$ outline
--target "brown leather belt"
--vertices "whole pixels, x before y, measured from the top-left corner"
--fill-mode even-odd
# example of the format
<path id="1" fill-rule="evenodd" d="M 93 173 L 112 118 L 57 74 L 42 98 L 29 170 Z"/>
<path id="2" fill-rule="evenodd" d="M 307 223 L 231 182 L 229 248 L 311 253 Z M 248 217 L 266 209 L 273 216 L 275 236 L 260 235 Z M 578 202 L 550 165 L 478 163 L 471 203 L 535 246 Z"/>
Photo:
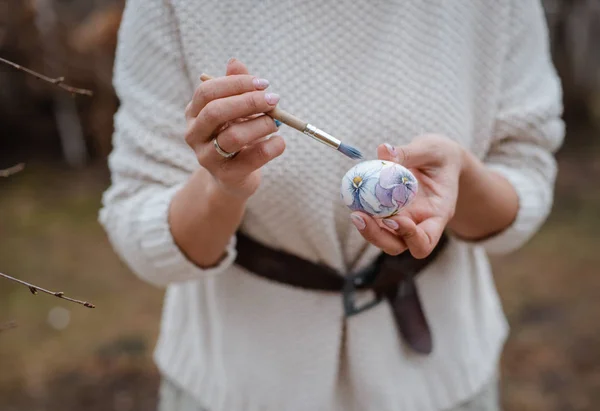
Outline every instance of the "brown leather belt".
<path id="1" fill-rule="evenodd" d="M 432 352 L 433 344 L 431 332 L 423 311 L 415 281 L 416 275 L 436 258 L 448 242 L 447 234 L 443 234 L 437 246 L 427 258 L 415 259 L 408 251 L 394 257 L 383 253 L 370 265 L 356 273 L 345 276 L 325 265 L 313 263 L 286 252 L 268 247 L 240 232 L 237 232 L 237 257 L 235 263 L 256 275 L 277 282 L 306 289 L 341 293 L 345 316 L 352 316 L 372 307 L 385 299 L 391 306 L 399 333 L 412 348 L 419 353 L 428 354 Z M 375 296 L 374 300 L 358 308 L 355 303 L 355 294 L 358 290 L 374 290 Z"/>

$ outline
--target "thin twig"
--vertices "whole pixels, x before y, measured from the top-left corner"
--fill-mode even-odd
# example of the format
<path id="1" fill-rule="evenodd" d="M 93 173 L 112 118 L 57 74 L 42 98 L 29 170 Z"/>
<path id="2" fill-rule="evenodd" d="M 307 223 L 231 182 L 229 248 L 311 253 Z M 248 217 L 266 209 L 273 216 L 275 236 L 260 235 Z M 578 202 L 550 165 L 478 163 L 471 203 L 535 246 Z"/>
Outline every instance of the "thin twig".
<path id="1" fill-rule="evenodd" d="M 0 177 L 8 177 L 21 171 L 24 169 L 25 165 L 24 163 L 20 163 L 5 169 L 1 169 L 0 172 Z"/>
<path id="2" fill-rule="evenodd" d="M 9 321 L 9 322 L 2 324 L 0 324 L 0 332 L 6 331 L 7 330 L 12 329 L 17 327 L 17 325 L 16 321 Z"/>
<path id="3" fill-rule="evenodd" d="M 40 291 L 57 297 L 68 301 L 83 305 L 89 308 L 95 308 L 95 305 L 88 302 L 78 300 L 65 296 L 63 292 L 56 292 L 50 291 L 15 278 L 7 275 L 0 272 L 0 276 L 5 278 L 16 282 L 28 287 L 31 293 L 35 295 Z"/>
<path id="4" fill-rule="evenodd" d="M 23 71 L 39 79 L 47 82 L 65 90 L 73 94 L 78 94 L 90 96 L 93 96 L 93 92 L 90 90 L 79 88 L 77 88 L 64 84 L 65 78 L 63 77 L 52 78 L 44 75 L 32 70 L 22 66 L 13 62 L 0 57 L 0 62 L 7 64 L 18 70 Z"/>

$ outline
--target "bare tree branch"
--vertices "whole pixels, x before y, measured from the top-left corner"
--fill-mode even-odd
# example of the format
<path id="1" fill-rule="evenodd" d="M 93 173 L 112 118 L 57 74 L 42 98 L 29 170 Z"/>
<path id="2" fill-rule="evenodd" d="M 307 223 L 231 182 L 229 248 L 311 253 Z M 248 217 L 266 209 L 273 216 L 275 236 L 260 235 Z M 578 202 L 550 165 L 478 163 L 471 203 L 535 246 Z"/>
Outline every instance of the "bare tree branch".
<path id="1" fill-rule="evenodd" d="M 93 96 L 93 92 L 90 90 L 79 88 L 77 88 L 64 84 L 65 78 L 63 77 L 51 78 L 27 68 L 13 62 L 0 57 L 0 62 L 4 63 L 11 66 L 16 69 L 27 73 L 39 79 L 47 82 L 56 86 L 73 94 L 78 94 L 90 96 Z"/>
<path id="2" fill-rule="evenodd" d="M 63 292 L 56 292 L 50 291 L 34 285 L 7 275 L 0 272 L 0 276 L 13 281 L 21 284 L 28 287 L 31 293 L 35 295 L 40 291 L 54 296 L 68 301 L 83 305 L 89 308 L 95 308 L 95 305 L 88 302 L 78 300 L 65 296 Z"/>
<path id="3" fill-rule="evenodd" d="M 21 171 L 24 169 L 25 165 L 24 163 L 20 163 L 6 169 L 0 169 L 0 177 L 8 177 Z"/>
<path id="4" fill-rule="evenodd" d="M 10 321 L 3 324 L 0 324 L 0 333 L 7 330 L 18 327 L 16 321 Z"/>

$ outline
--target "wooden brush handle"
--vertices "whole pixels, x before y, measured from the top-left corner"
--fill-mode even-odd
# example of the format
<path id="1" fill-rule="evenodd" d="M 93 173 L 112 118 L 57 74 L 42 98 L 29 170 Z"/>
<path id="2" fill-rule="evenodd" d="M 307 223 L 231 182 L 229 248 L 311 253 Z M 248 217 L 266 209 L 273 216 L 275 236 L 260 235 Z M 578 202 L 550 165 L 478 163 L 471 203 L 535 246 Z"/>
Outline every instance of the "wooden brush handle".
<path id="1" fill-rule="evenodd" d="M 273 118 L 278 120 L 287 125 L 301 132 L 305 131 L 307 124 L 308 123 L 303 121 L 297 117 L 281 109 L 276 107 L 276 108 L 270 111 L 265 113 Z"/>
<path id="2" fill-rule="evenodd" d="M 287 125 L 303 133 L 308 123 L 303 121 L 297 117 L 277 107 L 271 111 L 264 113 L 271 117 L 278 120 Z M 200 77 L 201 81 L 206 81 L 214 78 L 207 74 L 203 73 Z"/>

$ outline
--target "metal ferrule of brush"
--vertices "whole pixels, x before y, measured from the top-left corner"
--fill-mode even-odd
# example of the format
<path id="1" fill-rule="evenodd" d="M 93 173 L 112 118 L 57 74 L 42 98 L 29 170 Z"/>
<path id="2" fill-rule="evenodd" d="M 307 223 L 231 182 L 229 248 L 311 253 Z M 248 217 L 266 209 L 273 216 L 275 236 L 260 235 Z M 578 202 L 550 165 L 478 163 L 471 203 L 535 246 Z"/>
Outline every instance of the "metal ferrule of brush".
<path id="1" fill-rule="evenodd" d="M 303 133 L 313 138 L 318 141 L 335 149 L 338 149 L 341 143 L 341 141 L 332 136 L 325 132 L 310 124 L 307 124 L 305 130 L 304 128 Z"/>

